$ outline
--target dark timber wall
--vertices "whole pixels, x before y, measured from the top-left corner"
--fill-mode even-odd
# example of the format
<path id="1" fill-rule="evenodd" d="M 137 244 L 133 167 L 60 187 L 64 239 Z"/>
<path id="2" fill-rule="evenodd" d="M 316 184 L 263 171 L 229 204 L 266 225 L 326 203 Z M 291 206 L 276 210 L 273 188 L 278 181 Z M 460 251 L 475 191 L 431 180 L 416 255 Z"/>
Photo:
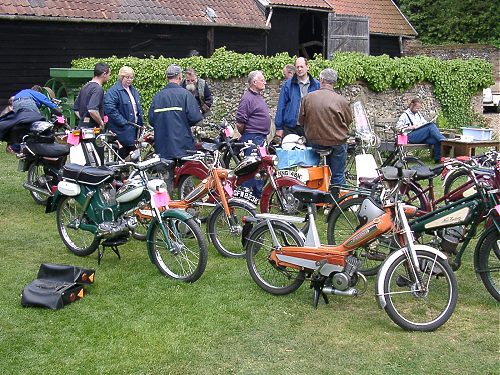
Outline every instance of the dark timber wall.
<path id="1" fill-rule="evenodd" d="M 0 27 L 0 108 L 6 105 L 9 97 L 22 89 L 31 87 L 35 84 L 43 85 L 49 78 L 49 67 L 70 67 L 71 60 L 83 57 L 133 56 L 137 57 L 152 56 L 160 56 L 180 58 L 188 56 L 189 50 L 197 50 L 203 56 L 207 56 L 208 50 L 207 36 L 208 28 L 192 26 L 114 24 L 63 22 L 10 21 L 0 20 Z M 238 52 L 250 52 L 258 54 L 265 54 L 265 32 L 261 30 L 215 27 L 214 32 L 214 47 L 227 46 L 228 49 Z"/>

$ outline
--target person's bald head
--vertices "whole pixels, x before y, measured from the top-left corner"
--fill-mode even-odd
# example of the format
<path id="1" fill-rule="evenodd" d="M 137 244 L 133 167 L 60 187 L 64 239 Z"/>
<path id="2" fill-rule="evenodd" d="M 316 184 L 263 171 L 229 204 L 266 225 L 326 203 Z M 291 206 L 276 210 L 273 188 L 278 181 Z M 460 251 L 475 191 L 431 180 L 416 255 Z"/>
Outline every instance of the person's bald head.
<path id="1" fill-rule="evenodd" d="M 296 74 L 299 80 L 300 80 L 306 77 L 308 72 L 309 67 L 308 66 L 307 61 L 304 57 L 300 57 L 296 59 L 295 64 Z"/>

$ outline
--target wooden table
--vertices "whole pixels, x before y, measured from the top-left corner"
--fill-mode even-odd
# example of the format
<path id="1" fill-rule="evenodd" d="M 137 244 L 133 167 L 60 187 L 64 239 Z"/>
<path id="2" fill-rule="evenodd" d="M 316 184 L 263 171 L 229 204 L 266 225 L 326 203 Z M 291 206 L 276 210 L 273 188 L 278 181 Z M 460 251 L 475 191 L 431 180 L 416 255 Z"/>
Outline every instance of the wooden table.
<path id="1" fill-rule="evenodd" d="M 481 141 L 477 141 L 465 142 L 458 139 L 451 140 L 449 139 L 447 140 L 441 141 L 441 150 L 442 156 L 451 156 L 455 157 L 460 156 L 475 156 L 475 148 L 488 147 L 495 147 L 496 151 L 499 151 L 500 146 L 500 142 L 495 140 Z"/>

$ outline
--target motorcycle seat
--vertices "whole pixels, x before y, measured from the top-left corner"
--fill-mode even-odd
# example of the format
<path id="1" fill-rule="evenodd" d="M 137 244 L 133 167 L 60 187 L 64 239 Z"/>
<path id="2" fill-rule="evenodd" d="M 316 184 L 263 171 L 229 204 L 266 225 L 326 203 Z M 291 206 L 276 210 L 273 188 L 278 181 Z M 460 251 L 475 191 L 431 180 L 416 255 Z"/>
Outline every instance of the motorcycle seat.
<path id="1" fill-rule="evenodd" d="M 36 155 L 44 157 L 60 157 L 68 155 L 70 151 L 70 145 L 66 144 L 52 143 L 27 143 L 26 146 Z"/>
<path id="2" fill-rule="evenodd" d="M 84 166 L 72 163 L 68 163 L 63 168 L 63 178 L 72 181 L 88 185 L 98 185 L 112 178 L 115 172 L 111 169 L 106 167 L 100 167 Z"/>
<path id="3" fill-rule="evenodd" d="M 334 199 L 330 193 L 314 189 L 301 185 L 293 185 L 291 189 L 292 194 L 295 198 L 304 203 L 329 203 L 334 204 Z"/>

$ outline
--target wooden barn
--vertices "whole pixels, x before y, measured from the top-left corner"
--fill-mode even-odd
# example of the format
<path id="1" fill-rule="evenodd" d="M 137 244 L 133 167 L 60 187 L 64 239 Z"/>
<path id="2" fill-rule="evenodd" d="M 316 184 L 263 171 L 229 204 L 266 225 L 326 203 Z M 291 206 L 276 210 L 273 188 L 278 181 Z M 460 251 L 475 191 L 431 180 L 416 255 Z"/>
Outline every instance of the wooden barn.
<path id="1" fill-rule="evenodd" d="M 0 68 L 3 73 L 0 77 L 0 108 L 5 105 L 9 97 L 21 89 L 44 83 L 49 80 L 49 67 L 69 67 L 71 60 L 82 57 L 135 56 L 153 56 L 186 57 L 194 52 L 207 57 L 218 47 L 225 46 L 232 51 L 271 55 L 280 52 L 312 57 L 315 52 L 328 57 L 338 50 L 357 50 L 372 54 L 386 53 L 392 56 L 399 56 L 401 37 L 415 37 L 415 31 L 391 0 L 283 0 L 279 1 L 257 0 L 187 0 L 179 3 L 169 0 L 135 0 L 99 2 L 92 0 L 59 1 L 53 0 L 3 0 L 0 4 Z"/>

